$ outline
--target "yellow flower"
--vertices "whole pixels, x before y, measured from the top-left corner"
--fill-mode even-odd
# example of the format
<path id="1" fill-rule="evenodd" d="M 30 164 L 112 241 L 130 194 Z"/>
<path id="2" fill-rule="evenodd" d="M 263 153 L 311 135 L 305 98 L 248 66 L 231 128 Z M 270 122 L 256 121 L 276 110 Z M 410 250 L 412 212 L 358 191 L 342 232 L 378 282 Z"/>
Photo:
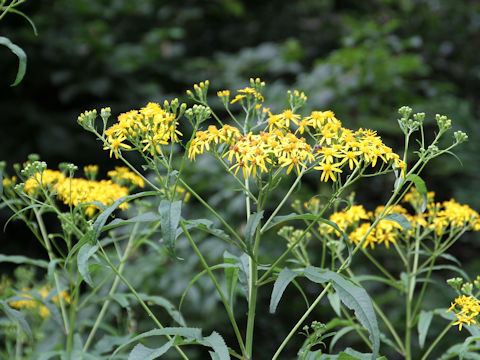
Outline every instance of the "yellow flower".
<path id="1" fill-rule="evenodd" d="M 336 182 L 336 177 L 335 172 L 339 173 L 343 173 L 341 169 L 339 169 L 340 163 L 333 164 L 325 163 L 320 163 L 319 165 L 314 167 L 314 169 L 323 171 L 322 172 L 321 177 L 321 179 L 319 180 L 327 182 L 330 178 L 333 182 Z"/>

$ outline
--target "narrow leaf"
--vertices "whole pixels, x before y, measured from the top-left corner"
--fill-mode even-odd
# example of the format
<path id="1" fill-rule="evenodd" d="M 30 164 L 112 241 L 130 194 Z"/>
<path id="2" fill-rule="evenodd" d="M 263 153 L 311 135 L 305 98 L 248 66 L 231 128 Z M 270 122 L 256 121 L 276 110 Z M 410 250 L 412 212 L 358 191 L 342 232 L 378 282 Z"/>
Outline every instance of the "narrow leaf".
<path id="1" fill-rule="evenodd" d="M 349 309 L 353 309 L 357 318 L 364 328 L 368 330 L 373 347 L 372 359 L 375 359 L 378 354 L 380 342 L 378 324 L 372 302 L 368 294 L 365 289 L 349 280 L 345 279 L 342 275 L 329 270 L 308 266 L 305 270 L 304 275 L 310 280 L 317 283 L 323 283 L 328 281 L 332 281 L 332 285 L 342 301 Z"/>
<path id="2" fill-rule="evenodd" d="M 237 258 L 233 255 L 226 251 L 225 251 L 223 256 L 225 264 L 230 264 L 234 267 L 225 267 L 224 270 L 226 279 L 227 287 L 227 298 L 230 306 L 233 311 L 233 305 L 235 296 L 235 291 L 238 279 L 238 273 L 239 271 L 238 266 L 235 266 L 237 262 Z"/>
<path id="3" fill-rule="evenodd" d="M 255 235 L 257 228 L 263 216 L 264 211 L 262 209 L 262 211 L 255 213 L 254 213 L 250 215 L 246 225 L 245 232 L 245 241 L 247 246 L 247 250 L 250 252 L 252 251 Z"/>
<path id="4" fill-rule="evenodd" d="M 6 255 L 0 254 L 0 263 L 2 262 L 6 262 L 20 264 L 25 264 L 34 265 L 39 267 L 46 268 L 48 267 L 48 262 L 41 260 L 31 259 L 24 256 L 18 255 Z"/>
<path id="5" fill-rule="evenodd" d="M 26 70 L 27 58 L 25 52 L 18 46 L 12 43 L 8 38 L 0 36 L 0 45 L 3 45 L 7 47 L 17 56 L 19 60 L 19 64 L 15 81 L 14 82 L 11 86 L 15 86 L 19 84 L 22 80 L 25 74 Z"/>
<path id="6" fill-rule="evenodd" d="M 97 218 L 93 225 L 94 237 L 94 241 L 98 240 L 103 228 L 107 221 L 109 217 L 122 203 L 138 198 L 151 195 L 155 195 L 157 193 L 153 191 L 145 191 L 147 192 L 142 192 L 117 199 L 114 203 L 103 211 Z"/>
<path id="7" fill-rule="evenodd" d="M 176 258 L 175 249 L 176 236 L 181 214 L 181 209 L 182 201 L 171 202 L 167 200 L 161 200 L 158 210 L 161 218 L 162 236 L 168 251 L 172 256 Z"/>
<path id="8" fill-rule="evenodd" d="M 33 338 L 32 333 L 30 327 L 21 312 L 10 307 L 6 301 L 2 300 L 0 300 L 0 306 L 4 311 L 8 318 L 12 321 L 16 321 L 30 338 Z"/>
<path id="9" fill-rule="evenodd" d="M 274 284 L 274 285 L 271 297 L 269 310 L 271 314 L 275 313 L 276 309 L 281 298 L 285 290 L 290 283 L 299 273 L 294 272 L 287 268 L 284 268 L 279 274 Z"/>
<path id="10" fill-rule="evenodd" d="M 420 348 L 424 349 L 423 348 L 425 343 L 426 336 L 432 320 L 433 316 L 433 312 L 431 311 L 423 311 L 423 309 L 420 313 L 419 318 L 418 325 L 417 323 L 419 338 L 419 342 Z"/>
<path id="11" fill-rule="evenodd" d="M 89 260 L 91 256 L 95 254 L 99 247 L 97 244 L 93 246 L 86 242 L 79 251 L 77 259 L 77 266 L 80 273 L 87 284 L 93 288 L 94 286 L 93 282 L 90 275 L 89 270 L 88 260 Z"/>
<path id="12" fill-rule="evenodd" d="M 331 293 L 327 293 L 327 297 L 332 308 L 339 317 L 341 317 L 340 299 L 337 293 L 335 292 Z"/>
<path id="13" fill-rule="evenodd" d="M 174 338 L 173 338 L 165 344 L 159 348 L 155 349 L 151 349 L 139 343 L 132 350 L 129 355 L 128 360 L 153 360 L 166 353 L 172 346 L 174 342 Z"/>
<path id="14" fill-rule="evenodd" d="M 102 232 L 105 231 L 121 226 L 129 224 L 131 224 L 143 222 L 152 222 L 160 220 L 160 216 L 159 215 L 152 212 L 148 212 L 133 217 L 128 219 L 115 219 L 106 225 L 102 228 Z"/>
<path id="15" fill-rule="evenodd" d="M 214 331 L 211 335 L 205 338 L 198 340 L 197 339 L 198 343 L 203 344 L 201 345 L 212 347 L 212 348 L 217 355 L 219 360 L 230 360 L 230 356 L 226 345 L 224 340 L 218 333 Z"/>
<path id="16" fill-rule="evenodd" d="M 382 219 L 385 220 L 393 221 L 400 225 L 404 230 L 411 230 L 412 228 L 411 224 L 410 223 L 407 218 L 403 215 L 398 213 L 392 213 L 383 217 Z"/>

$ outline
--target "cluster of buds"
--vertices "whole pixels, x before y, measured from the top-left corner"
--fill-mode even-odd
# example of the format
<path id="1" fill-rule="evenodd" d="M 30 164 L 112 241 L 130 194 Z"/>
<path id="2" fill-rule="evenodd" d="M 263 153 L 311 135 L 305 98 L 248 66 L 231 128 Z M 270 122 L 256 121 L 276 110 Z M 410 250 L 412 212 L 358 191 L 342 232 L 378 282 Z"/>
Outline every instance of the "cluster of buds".
<path id="1" fill-rule="evenodd" d="M 294 112 L 303 106 L 307 100 L 307 97 L 304 92 L 299 92 L 298 90 L 294 90 L 293 92 L 289 90 L 288 93 L 288 100 L 292 110 Z"/>
<path id="2" fill-rule="evenodd" d="M 209 80 L 205 80 L 207 81 L 201 82 L 198 84 L 194 84 L 194 94 L 191 90 L 187 90 L 186 93 L 190 98 L 201 103 L 207 103 L 207 95 L 209 84 Z"/>
<path id="3" fill-rule="evenodd" d="M 412 112 L 412 108 L 406 106 L 402 106 L 398 111 L 401 117 L 398 121 L 400 127 L 404 134 L 408 136 L 409 135 L 416 131 L 422 126 L 425 115 L 424 113 L 419 113 L 413 114 L 413 120 L 410 116 Z"/>
<path id="4" fill-rule="evenodd" d="M 90 131 L 95 128 L 94 127 L 95 120 L 97 116 L 97 112 L 95 109 L 90 111 L 86 111 L 78 116 L 77 122 L 86 130 Z"/>
<path id="5" fill-rule="evenodd" d="M 185 113 L 186 118 L 193 124 L 195 124 L 193 123 L 199 124 L 211 117 L 211 109 L 208 107 L 201 105 L 194 105 L 193 107 L 186 110 Z"/>

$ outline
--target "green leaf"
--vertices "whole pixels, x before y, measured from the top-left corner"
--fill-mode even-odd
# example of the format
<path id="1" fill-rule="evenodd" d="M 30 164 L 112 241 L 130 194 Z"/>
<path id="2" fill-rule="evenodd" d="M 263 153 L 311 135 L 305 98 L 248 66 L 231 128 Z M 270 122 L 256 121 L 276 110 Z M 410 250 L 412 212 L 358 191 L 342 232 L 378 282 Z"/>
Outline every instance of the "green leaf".
<path id="1" fill-rule="evenodd" d="M 12 8 L 10 8 L 9 11 L 10 12 L 14 13 L 23 17 L 28 21 L 31 26 L 35 35 L 38 36 L 38 33 L 36 27 L 34 23 L 29 16 L 28 16 L 24 13 L 16 9 Z"/>
<path id="2" fill-rule="evenodd" d="M 88 260 L 95 254 L 99 247 L 98 245 L 92 245 L 86 242 L 81 248 L 78 253 L 77 262 L 77 266 L 80 273 L 85 281 L 93 289 L 94 285 L 89 272 L 89 267 Z"/>
<path id="3" fill-rule="evenodd" d="M 155 305 L 162 307 L 172 318 L 175 321 L 180 325 L 186 327 L 185 320 L 181 314 L 170 301 L 163 297 L 155 295 L 148 295 L 139 293 L 140 298 L 144 301 L 150 306 Z M 137 303 L 137 298 L 133 294 L 127 293 L 117 293 L 110 295 L 110 298 L 118 302 L 121 306 L 125 308 L 129 307 L 131 303 Z"/>
<path id="4" fill-rule="evenodd" d="M 162 236 L 168 251 L 170 255 L 176 258 L 175 249 L 175 245 L 177 233 L 177 229 L 180 221 L 182 201 L 171 202 L 167 200 L 161 200 L 158 210 L 160 214 L 161 218 L 161 224 Z"/>
<path id="5" fill-rule="evenodd" d="M 423 198 L 423 203 L 421 208 L 420 211 L 422 214 L 425 210 L 427 205 L 428 200 L 427 195 L 427 189 L 425 183 L 421 177 L 417 175 L 413 174 L 411 174 L 407 176 L 406 180 L 409 181 L 413 182 L 416 188 L 419 193 Z"/>
<path id="6" fill-rule="evenodd" d="M 395 222 L 401 226 L 403 230 L 411 230 L 412 228 L 411 224 L 410 223 L 407 218 L 403 215 L 398 213 L 392 213 L 387 215 L 382 218 L 384 220 L 394 221 Z"/>
<path id="7" fill-rule="evenodd" d="M 227 287 L 227 298 L 230 306 L 233 311 L 233 304 L 235 296 L 235 291 L 238 279 L 238 275 L 239 271 L 238 266 L 236 266 L 237 260 L 236 256 L 232 255 L 227 251 L 225 251 L 223 256 L 224 260 L 224 263 L 233 265 L 230 267 L 225 267 L 224 270 L 226 279 Z"/>
<path id="8" fill-rule="evenodd" d="M 48 262 L 41 260 L 31 259 L 24 256 L 16 255 L 6 255 L 0 254 L 0 263 L 5 262 L 20 264 L 25 264 L 34 265 L 39 267 L 46 268 L 48 267 Z"/>
<path id="9" fill-rule="evenodd" d="M 433 312 L 431 311 L 424 311 L 422 310 L 419 315 L 419 318 L 417 326 L 418 330 L 419 342 L 420 348 L 424 349 L 423 348 L 425 343 L 426 336 L 432 320 L 433 316 Z"/>
<path id="10" fill-rule="evenodd" d="M 197 328 L 177 327 L 166 327 L 168 328 L 150 330 L 135 337 L 123 344 L 115 350 L 111 357 L 113 357 L 121 350 L 133 343 L 145 338 L 155 336 L 163 336 L 167 335 L 174 336 L 179 336 L 183 338 L 185 342 L 194 342 L 201 345 L 207 346 L 212 348 L 218 356 L 220 360 L 230 360 L 230 356 L 228 352 L 228 349 L 222 337 L 218 333 L 214 332 L 209 336 L 204 338 L 201 333 L 201 329 Z M 147 351 L 143 347 L 138 350 Z M 154 359 L 149 357 L 148 357 L 148 359 Z"/>
<path id="11" fill-rule="evenodd" d="M 69 263 L 71 258 L 75 255 L 80 248 L 87 243 L 88 243 L 92 242 L 93 238 L 94 231 L 90 228 L 82 237 L 72 248 L 69 252 L 66 259 L 65 258 L 64 266 L 65 270 Z"/>
<path id="12" fill-rule="evenodd" d="M 133 348 L 129 355 L 128 360 L 151 360 L 155 359 L 164 354 L 171 348 L 174 342 L 174 338 L 173 338 L 162 346 L 160 348 L 154 349 L 149 348 L 139 343 Z"/>
<path id="13" fill-rule="evenodd" d="M 219 360 L 230 360 L 230 356 L 226 345 L 224 340 L 218 333 L 214 331 L 211 335 L 205 338 L 197 340 L 198 343 L 212 348 L 217 355 Z"/>
<path id="14" fill-rule="evenodd" d="M 254 243 L 255 234 L 258 226 L 263 216 L 264 211 L 262 209 L 262 211 L 255 213 L 253 213 L 250 215 L 246 225 L 245 232 L 245 240 L 247 247 L 247 251 L 251 253 L 253 249 L 252 248 L 252 247 Z"/>
<path id="15" fill-rule="evenodd" d="M 26 70 L 27 58 L 25 52 L 18 46 L 12 43 L 8 38 L 0 36 L 0 45 L 3 45 L 7 47 L 17 56 L 19 60 L 19 64 L 15 81 L 14 82 L 11 86 L 15 86 L 19 84 L 22 80 L 25 74 Z"/>
<path id="16" fill-rule="evenodd" d="M 327 293 L 327 297 L 332 308 L 339 317 L 341 317 L 340 300 L 340 299 L 337 293 L 333 292 L 334 293 Z"/>
<path id="17" fill-rule="evenodd" d="M 285 290 L 292 280 L 299 274 L 287 268 L 283 268 L 279 274 L 274 284 L 274 285 L 271 297 L 269 310 L 271 314 L 275 313 L 276 309 L 281 298 Z"/>
<path id="18" fill-rule="evenodd" d="M 369 331 L 373 347 L 372 359 L 375 359 L 378 354 L 380 341 L 379 336 L 379 331 L 376 316 L 371 299 L 365 289 L 349 280 L 345 279 L 342 275 L 329 270 L 308 266 L 304 272 L 305 276 L 310 280 L 317 283 L 323 283 L 329 281 L 331 281 L 334 288 L 342 301 L 349 309 L 353 309 L 356 317 L 363 327 Z"/>
<path id="19" fill-rule="evenodd" d="M 346 334 L 352 331 L 352 330 L 356 330 L 354 326 L 348 326 L 340 329 L 332 338 L 330 342 L 329 348 L 329 352 L 332 352 L 333 349 L 338 340 L 339 340 Z"/>
<path id="20" fill-rule="evenodd" d="M 97 241 L 109 217 L 122 203 L 138 198 L 151 195 L 155 195 L 157 193 L 154 191 L 145 191 L 147 192 L 142 192 L 117 199 L 114 203 L 103 211 L 97 218 L 92 226 L 93 230 L 93 241 Z"/>
<path id="21" fill-rule="evenodd" d="M 107 231 L 114 228 L 125 225 L 143 222 L 152 222 L 160 220 L 160 216 L 159 215 L 152 212 L 148 212 L 133 217 L 129 219 L 115 219 L 103 227 L 101 231 Z"/>
<path id="22" fill-rule="evenodd" d="M 16 321 L 30 338 L 33 339 L 32 333 L 30 327 L 21 312 L 10 307 L 6 301 L 2 300 L 0 300 L 0 306 L 11 321 Z"/>

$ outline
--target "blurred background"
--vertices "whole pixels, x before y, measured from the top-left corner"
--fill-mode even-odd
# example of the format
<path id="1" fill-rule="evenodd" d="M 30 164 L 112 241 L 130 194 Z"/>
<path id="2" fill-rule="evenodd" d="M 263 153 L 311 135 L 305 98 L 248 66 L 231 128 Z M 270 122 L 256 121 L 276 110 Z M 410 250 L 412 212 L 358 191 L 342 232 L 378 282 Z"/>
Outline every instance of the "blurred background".
<path id="1" fill-rule="evenodd" d="M 26 77 L 17 87 L 11 87 L 17 68 L 17 58 L 6 48 L 0 48 L 0 102 L 2 125 L 0 133 L 0 159 L 11 164 L 24 161 L 29 153 L 38 153 L 52 169 L 65 160 L 80 166 L 96 163 L 106 172 L 116 165 L 95 139 L 76 125 L 77 116 L 85 110 L 110 106 L 114 115 L 141 107 L 150 101 L 178 98 L 187 102 L 185 91 L 194 83 L 210 79 L 212 95 L 223 89 L 234 90 L 246 86 L 250 77 L 259 77 L 267 83 L 265 93 L 266 105 L 279 112 L 286 104 L 286 90 L 293 89 L 304 91 L 309 97 L 305 112 L 331 109 L 348 128 L 369 128 L 377 130 L 386 144 L 401 152 L 403 139 L 396 122 L 398 107 L 408 105 L 416 112 L 426 112 L 426 128 L 432 135 L 436 128 L 435 113 L 445 114 L 452 119 L 454 130 L 464 130 L 469 136 L 469 141 L 455 149 L 462 165 L 453 157 L 444 156 L 428 166 L 423 175 L 429 190 L 436 192 L 439 201 L 453 197 L 479 211 L 480 157 L 480 2 L 473 0 L 457 2 L 437 0 L 377 0 L 373 1 L 289 0 L 261 1 L 217 0 L 155 1 L 57 0 L 53 2 L 28 1 L 21 9 L 32 18 L 38 29 L 38 37 L 23 18 L 10 13 L 0 23 L 0 33 L 25 50 L 28 60 Z M 24 233 L 22 224 L 13 222 L 1 236 L 3 252 L 41 256 L 42 250 L 31 245 L 28 233 Z M 453 250 L 471 276 L 480 272 L 480 238 L 467 233 Z M 371 209 L 389 196 L 392 178 L 364 182 L 357 187 L 358 201 Z M 211 181 L 191 170 L 193 183 L 200 189 L 211 192 L 210 201 L 220 204 L 231 196 L 231 190 L 223 187 L 223 179 L 212 187 Z M 183 291 L 185 283 L 176 282 L 170 289 L 168 272 L 164 270 L 161 287 L 176 296 Z M 304 200 L 321 190 L 317 179 L 309 178 L 308 185 L 297 195 Z M 218 178 L 218 172 L 205 160 L 199 163 L 210 177 Z M 235 219 L 239 208 L 232 205 L 224 210 L 226 218 Z M 273 319 L 271 315 L 257 323 L 260 329 Z M 180 272 L 188 273 L 184 264 L 171 264 Z M 10 214 L 3 211 L 0 218 L 2 225 Z M 209 311 L 215 311 L 217 303 L 213 298 Z M 272 354 L 268 344 L 265 351 Z"/>

